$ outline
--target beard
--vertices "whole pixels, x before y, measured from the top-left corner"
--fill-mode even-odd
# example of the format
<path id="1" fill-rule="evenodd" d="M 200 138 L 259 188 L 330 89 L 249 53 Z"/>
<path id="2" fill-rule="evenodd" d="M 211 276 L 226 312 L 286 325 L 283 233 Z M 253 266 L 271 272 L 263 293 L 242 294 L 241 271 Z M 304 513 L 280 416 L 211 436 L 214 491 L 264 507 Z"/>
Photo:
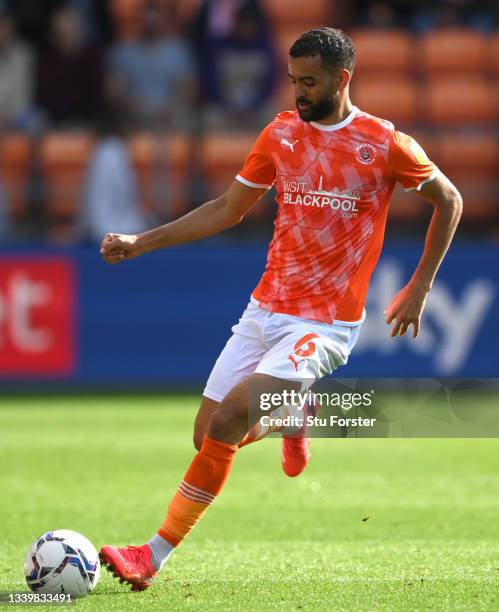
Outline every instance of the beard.
<path id="1" fill-rule="evenodd" d="M 303 109 L 298 108 L 298 111 L 301 119 L 306 122 L 323 120 L 330 115 L 336 110 L 338 103 L 338 94 L 336 93 L 327 96 L 315 103 L 313 103 L 309 100 L 303 97 L 296 99 L 297 108 L 300 103 L 306 103 L 310 105 L 307 109 Z"/>

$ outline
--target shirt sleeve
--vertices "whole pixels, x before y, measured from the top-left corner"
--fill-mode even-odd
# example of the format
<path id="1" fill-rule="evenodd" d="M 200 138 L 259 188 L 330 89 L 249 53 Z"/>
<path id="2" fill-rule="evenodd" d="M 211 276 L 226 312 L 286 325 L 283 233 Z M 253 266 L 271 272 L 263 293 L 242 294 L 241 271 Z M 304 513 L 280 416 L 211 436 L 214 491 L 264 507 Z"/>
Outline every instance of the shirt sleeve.
<path id="1" fill-rule="evenodd" d="M 272 124 L 268 124 L 260 134 L 247 157 L 241 170 L 235 178 L 242 183 L 251 187 L 268 189 L 274 184 L 276 174 L 275 169 L 270 153 L 270 143 L 269 132 Z"/>
<path id="2" fill-rule="evenodd" d="M 399 131 L 393 130 L 390 136 L 388 159 L 388 174 L 392 180 L 400 182 L 406 191 L 415 190 L 420 190 L 424 184 L 432 180 L 436 175 L 438 170 L 434 163 L 430 160 L 420 145 L 411 137 Z"/>

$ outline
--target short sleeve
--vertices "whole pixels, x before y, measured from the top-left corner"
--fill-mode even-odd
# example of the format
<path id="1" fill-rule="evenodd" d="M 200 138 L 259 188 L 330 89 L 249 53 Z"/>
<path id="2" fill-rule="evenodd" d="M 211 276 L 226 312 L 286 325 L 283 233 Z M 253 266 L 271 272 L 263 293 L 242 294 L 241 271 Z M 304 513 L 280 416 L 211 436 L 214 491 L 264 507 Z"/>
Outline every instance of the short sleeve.
<path id="1" fill-rule="evenodd" d="M 245 161 L 243 166 L 236 179 L 245 185 L 256 188 L 270 188 L 275 180 L 275 168 L 270 153 L 270 143 L 269 132 L 272 124 L 268 124 L 260 134 Z"/>
<path id="2" fill-rule="evenodd" d="M 413 190 L 420 190 L 424 185 L 435 177 L 437 172 L 437 168 L 434 163 L 430 160 L 420 145 L 411 137 L 399 131 L 393 130 L 390 136 L 388 159 L 388 175 L 395 181 L 400 182 L 406 191 Z"/>

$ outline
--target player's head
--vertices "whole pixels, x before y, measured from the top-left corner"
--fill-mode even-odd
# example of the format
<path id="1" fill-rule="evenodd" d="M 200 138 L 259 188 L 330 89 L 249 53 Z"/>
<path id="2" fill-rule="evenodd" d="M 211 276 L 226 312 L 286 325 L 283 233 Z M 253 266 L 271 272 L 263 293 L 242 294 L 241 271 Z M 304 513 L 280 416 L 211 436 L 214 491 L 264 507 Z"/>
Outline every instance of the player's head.
<path id="1" fill-rule="evenodd" d="M 333 113 L 337 106 L 341 95 L 348 91 L 348 85 L 355 66 L 355 50 L 352 40 L 343 31 L 328 27 L 321 27 L 306 32 L 291 46 L 289 54 L 289 75 L 295 86 L 295 95 L 298 111 L 302 120 L 307 121 L 321 120 Z"/>

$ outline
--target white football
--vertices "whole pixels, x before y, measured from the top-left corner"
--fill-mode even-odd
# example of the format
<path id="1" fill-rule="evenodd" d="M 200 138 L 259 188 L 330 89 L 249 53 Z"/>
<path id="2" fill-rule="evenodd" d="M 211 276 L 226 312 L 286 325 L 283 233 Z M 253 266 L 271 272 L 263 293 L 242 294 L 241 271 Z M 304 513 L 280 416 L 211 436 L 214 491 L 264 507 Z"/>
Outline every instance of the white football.
<path id="1" fill-rule="evenodd" d="M 100 574 L 100 563 L 97 551 L 90 541 L 79 533 L 69 530 L 56 530 L 47 532 L 36 539 L 27 551 L 24 566 L 26 581 L 31 590 L 38 593 L 56 594 L 65 593 L 75 597 L 82 597 L 87 595 L 97 584 Z"/>

